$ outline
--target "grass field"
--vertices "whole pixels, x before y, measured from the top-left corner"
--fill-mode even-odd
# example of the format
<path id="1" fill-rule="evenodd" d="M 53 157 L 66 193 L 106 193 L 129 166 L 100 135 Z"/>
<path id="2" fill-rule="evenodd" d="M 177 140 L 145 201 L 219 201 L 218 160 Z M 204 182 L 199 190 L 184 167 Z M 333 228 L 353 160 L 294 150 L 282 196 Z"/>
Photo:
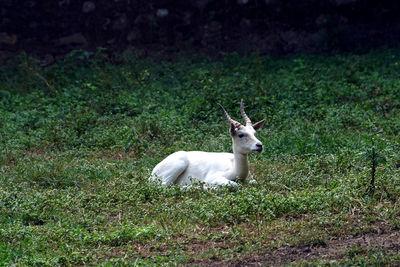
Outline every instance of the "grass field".
<path id="1" fill-rule="evenodd" d="M 226 54 L 221 62 L 198 56 L 187 56 L 175 62 L 156 62 L 150 59 L 137 59 L 133 51 L 112 58 L 100 52 L 75 51 L 58 63 L 43 70 L 34 60 L 22 55 L 6 68 L 0 70 L 0 265 L 147 265 L 185 264 L 190 265 L 228 265 L 261 263 L 265 265 L 400 265 L 400 50 L 381 50 L 362 55 L 344 54 L 312 56 L 304 55 L 280 58 Z M 263 153 L 250 156 L 251 173 L 258 184 L 243 184 L 238 188 L 203 189 L 199 187 L 183 190 L 175 186 L 163 187 L 147 182 L 152 168 L 167 155 L 178 150 L 231 151 L 229 126 L 217 104 L 221 103 L 235 120 L 240 118 L 239 103 L 242 97 L 246 103 L 246 112 L 253 121 L 267 118 L 267 124 L 256 134 L 266 147 Z"/>

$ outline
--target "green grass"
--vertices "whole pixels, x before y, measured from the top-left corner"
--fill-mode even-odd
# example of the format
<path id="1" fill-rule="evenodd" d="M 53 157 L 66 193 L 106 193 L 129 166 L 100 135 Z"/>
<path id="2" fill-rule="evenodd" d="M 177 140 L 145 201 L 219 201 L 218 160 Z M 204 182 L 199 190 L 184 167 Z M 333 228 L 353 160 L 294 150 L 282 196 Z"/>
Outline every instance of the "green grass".
<path id="1" fill-rule="evenodd" d="M 159 265 L 177 263 L 198 264 L 212 262 L 242 261 L 289 247 L 329 247 L 332 240 L 346 239 L 382 230 L 382 223 L 387 231 L 398 231 L 400 210 L 400 50 L 373 51 L 364 55 L 344 54 L 279 58 L 226 54 L 224 60 L 216 62 L 207 58 L 193 56 L 177 62 L 155 62 L 150 59 L 137 59 L 133 53 L 109 58 L 100 50 L 93 54 L 83 51 L 75 51 L 53 66 L 42 70 L 34 60 L 23 55 L 0 70 L 0 229 L 0 265 L 115 265 L 129 263 L 133 265 Z M 231 151 L 229 127 L 217 104 L 222 103 L 234 119 L 239 119 L 239 101 L 245 99 L 246 111 L 253 122 L 267 118 L 267 125 L 256 134 L 265 146 L 264 153 L 250 156 L 251 172 L 258 184 L 243 184 L 239 189 L 225 188 L 214 190 L 194 188 L 184 190 L 174 186 L 162 188 L 147 181 L 153 167 L 168 154 L 180 150 Z M 387 248 L 359 247 L 355 244 L 336 257 L 328 260 L 316 258 L 296 261 L 300 265 L 380 265 L 394 265 L 399 262 L 399 254 Z M 373 172 L 375 177 L 374 187 L 370 187 Z"/>

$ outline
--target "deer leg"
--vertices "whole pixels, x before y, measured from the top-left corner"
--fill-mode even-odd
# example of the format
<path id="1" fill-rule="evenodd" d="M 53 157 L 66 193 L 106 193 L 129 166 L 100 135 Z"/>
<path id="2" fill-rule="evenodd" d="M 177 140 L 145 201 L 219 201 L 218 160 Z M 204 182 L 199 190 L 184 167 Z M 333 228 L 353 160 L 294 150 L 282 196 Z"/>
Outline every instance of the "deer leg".
<path id="1" fill-rule="evenodd" d="M 154 169 L 152 173 L 151 179 L 154 181 L 161 181 L 162 185 L 167 185 L 177 183 L 178 177 L 187 169 L 188 163 L 187 157 L 184 152 L 177 152 L 172 154 L 159 163 Z"/>

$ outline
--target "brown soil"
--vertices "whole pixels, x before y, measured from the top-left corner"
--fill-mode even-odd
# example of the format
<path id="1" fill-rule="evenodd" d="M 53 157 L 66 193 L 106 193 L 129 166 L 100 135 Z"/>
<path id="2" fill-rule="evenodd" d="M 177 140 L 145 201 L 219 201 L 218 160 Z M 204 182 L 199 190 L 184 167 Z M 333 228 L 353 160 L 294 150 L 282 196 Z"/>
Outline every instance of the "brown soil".
<path id="1" fill-rule="evenodd" d="M 198 262 L 194 264 L 213 266 L 279 266 L 291 263 L 295 263 L 301 260 L 311 260 L 316 259 L 331 260 L 335 259 L 337 260 L 352 256 L 349 253 L 349 249 L 356 247 L 362 247 L 367 250 L 370 249 L 379 248 L 384 250 L 389 253 L 400 253 L 400 231 L 393 230 L 388 224 L 381 223 L 377 231 L 367 233 L 353 237 L 354 236 L 329 241 L 326 245 L 320 246 L 305 246 L 299 247 L 289 246 L 279 248 L 265 254 L 248 256 L 240 260 L 205 262 Z"/>

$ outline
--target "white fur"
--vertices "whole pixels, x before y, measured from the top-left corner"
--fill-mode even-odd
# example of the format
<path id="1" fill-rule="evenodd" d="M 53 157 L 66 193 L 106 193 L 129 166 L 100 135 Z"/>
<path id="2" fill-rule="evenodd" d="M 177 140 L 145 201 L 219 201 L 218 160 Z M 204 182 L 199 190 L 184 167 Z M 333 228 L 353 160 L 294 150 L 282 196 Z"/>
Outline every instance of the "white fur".
<path id="1" fill-rule="evenodd" d="M 243 181 L 248 177 L 249 173 L 248 154 L 254 152 L 260 153 L 262 150 L 262 144 L 255 136 L 255 130 L 261 127 L 265 122 L 264 120 L 252 126 L 252 125 L 231 124 L 231 133 L 233 145 L 233 153 L 204 152 L 200 151 L 181 151 L 173 153 L 156 165 L 152 172 L 150 179 L 154 181 L 159 181 L 164 185 L 174 184 L 183 185 L 188 185 L 194 182 L 199 181 L 214 185 L 237 185 L 235 180 L 239 179 Z"/>

